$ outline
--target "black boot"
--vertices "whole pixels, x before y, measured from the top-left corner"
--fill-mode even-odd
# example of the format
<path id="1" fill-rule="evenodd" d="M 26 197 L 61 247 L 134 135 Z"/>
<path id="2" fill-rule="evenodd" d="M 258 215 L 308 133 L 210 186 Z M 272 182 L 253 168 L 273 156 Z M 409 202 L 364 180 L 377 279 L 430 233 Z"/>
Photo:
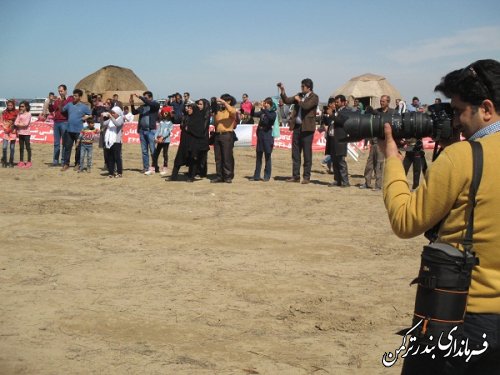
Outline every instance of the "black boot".
<path id="1" fill-rule="evenodd" d="M 169 176 L 169 181 L 177 181 L 178 177 L 178 174 L 180 167 L 176 166 L 174 166 L 172 170 L 172 173 L 170 177 Z"/>
<path id="2" fill-rule="evenodd" d="M 194 182 L 195 177 L 197 173 L 197 169 L 196 160 L 192 160 L 189 166 L 187 183 L 188 182 Z"/>

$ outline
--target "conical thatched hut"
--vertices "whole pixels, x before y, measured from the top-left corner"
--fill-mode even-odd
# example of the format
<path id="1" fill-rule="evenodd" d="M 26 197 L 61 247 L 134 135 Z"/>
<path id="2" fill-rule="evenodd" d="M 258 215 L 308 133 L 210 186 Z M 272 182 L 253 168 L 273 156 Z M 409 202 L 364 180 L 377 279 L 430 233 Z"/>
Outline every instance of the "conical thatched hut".
<path id="1" fill-rule="evenodd" d="M 110 98 L 115 94 L 118 94 L 119 100 L 124 103 L 128 103 L 130 95 L 134 93 L 140 95 L 147 90 L 146 86 L 136 75 L 131 69 L 110 65 L 108 65 L 91 74 L 84 78 L 76 84 L 75 88 L 81 89 L 84 93 L 83 100 L 87 101 L 87 96 L 92 93 L 103 95 L 103 99 Z"/>
<path id="2" fill-rule="evenodd" d="M 370 105 L 374 108 L 378 108 L 380 105 L 379 101 L 382 95 L 389 95 L 391 98 L 390 108 L 395 106 L 395 99 L 402 98 L 400 93 L 385 77 L 368 73 L 352 78 L 345 84 L 336 90 L 332 95 L 333 96 L 341 94 L 345 96 L 352 105 L 354 98 L 358 98 L 365 106 Z"/>

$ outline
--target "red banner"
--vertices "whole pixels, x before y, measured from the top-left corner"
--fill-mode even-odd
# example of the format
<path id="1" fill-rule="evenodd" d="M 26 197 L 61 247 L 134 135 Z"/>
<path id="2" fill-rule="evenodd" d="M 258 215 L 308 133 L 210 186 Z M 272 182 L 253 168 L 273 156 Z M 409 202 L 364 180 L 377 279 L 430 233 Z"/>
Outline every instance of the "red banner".
<path id="1" fill-rule="evenodd" d="M 293 132 L 286 128 L 280 128 L 280 137 L 274 139 L 274 148 L 285 149 L 292 149 L 292 140 Z M 313 152 L 317 152 L 324 151 L 326 143 L 326 140 L 324 136 L 325 132 L 321 132 L 315 131 L 312 146 Z M 257 126 L 254 126 L 252 132 L 252 146 L 256 147 L 257 141 L 256 132 Z"/>
<path id="2" fill-rule="evenodd" d="M 53 143 L 54 138 L 53 133 L 53 121 L 35 121 L 30 124 L 31 143 Z M 122 132 L 122 143 L 133 143 L 140 144 L 140 138 L 137 132 L 137 122 L 133 122 L 129 123 L 125 123 Z M 175 124 L 171 134 L 171 145 L 178 145 L 180 140 L 180 126 Z M 3 138 L 3 130 L 0 125 L 0 138 Z"/>

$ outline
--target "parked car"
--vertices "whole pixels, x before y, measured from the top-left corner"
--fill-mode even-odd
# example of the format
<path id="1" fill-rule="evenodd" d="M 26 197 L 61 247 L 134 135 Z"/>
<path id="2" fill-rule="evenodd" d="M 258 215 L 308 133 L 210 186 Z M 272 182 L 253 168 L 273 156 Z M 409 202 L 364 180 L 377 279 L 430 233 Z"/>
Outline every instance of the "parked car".
<path id="1" fill-rule="evenodd" d="M 38 116 L 42 113 L 44 105 L 46 99 L 44 98 L 35 98 L 30 101 L 30 111 L 33 116 Z"/>
<path id="2" fill-rule="evenodd" d="M 7 99 L 3 98 L 0 98 L 0 115 L 5 109 L 6 111 L 7 105 Z"/>

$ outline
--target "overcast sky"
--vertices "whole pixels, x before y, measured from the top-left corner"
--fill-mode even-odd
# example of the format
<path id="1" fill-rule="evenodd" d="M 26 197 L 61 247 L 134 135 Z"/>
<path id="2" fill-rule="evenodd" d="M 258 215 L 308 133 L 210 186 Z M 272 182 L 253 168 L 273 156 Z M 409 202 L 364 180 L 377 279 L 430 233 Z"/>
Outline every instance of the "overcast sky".
<path id="1" fill-rule="evenodd" d="M 158 98 L 177 92 L 190 91 L 193 98 L 216 96 L 228 92 L 238 98 L 246 91 L 253 101 L 276 93 L 276 82 L 283 81 L 289 95 L 299 90 L 300 80 L 307 77 L 313 80 L 321 101 L 326 101 L 332 92 L 353 77 L 366 73 L 383 75 L 400 91 L 406 100 L 416 95 L 425 103 L 433 103 L 433 88 L 444 74 L 479 59 L 490 58 L 500 60 L 500 0 L 384 1 L 255 0 L 251 1 L 128 1 L 101 0 L 69 1 L 2 0 L 2 44 L 0 48 L 0 97 L 39 97 L 56 90 L 58 84 L 66 83 L 71 90 L 80 79 L 106 65 L 116 65 L 132 69 Z"/>

